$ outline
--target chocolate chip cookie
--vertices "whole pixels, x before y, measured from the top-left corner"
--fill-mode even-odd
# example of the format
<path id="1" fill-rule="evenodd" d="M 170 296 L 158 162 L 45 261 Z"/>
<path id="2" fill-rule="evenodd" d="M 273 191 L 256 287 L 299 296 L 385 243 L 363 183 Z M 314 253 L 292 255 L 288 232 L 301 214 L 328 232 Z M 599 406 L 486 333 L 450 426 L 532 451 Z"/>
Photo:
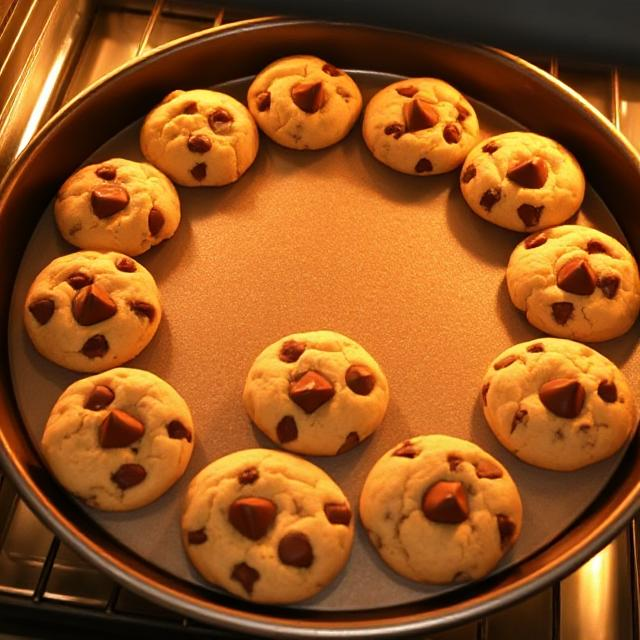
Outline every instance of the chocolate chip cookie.
<path id="1" fill-rule="evenodd" d="M 186 499 L 182 523 L 183 541 L 188 557 L 205 579 L 244 599 L 264 603 L 291 603 L 311 597 L 331 582 L 346 564 L 353 541 L 354 526 L 350 505 L 341 490 L 324 471 L 303 459 L 281 452 L 263 449 L 252 449 L 233 453 L 215 461 L 201 471 L 191 482 Z"/>
<path id="2" fill-rule="evenodd" d="M 542 468 L 564 471 L 575 470 L 611 456 L 627 442 L 635 431 L 638 418 L 634 396 L 624 375 L 611 361 L 585 345 L 565 339 L 543 338 L 512 346 L 498 356 L 488 369 L 482 384 L 482 404 L 488 424 L 502 445 L 523 461 Z"/>
<path id="3" fill-rule="evenodd" d="M 356 342 L 338 333 L 329 331 L 316 331 L 289 335 L 267 347 L 255 360 L 247 376 L 243 396 L 244 405 L 253 423 L 279 446 L 292 451 L 312 455 L 336 455 L 350 450 L 374 431 L 382 421 L 388 404 L 389 394 L 386 378 L 376 361 Z"/>
<path id="4" fill-rule="evenodd" d="M 369 473 L 360 496 L 360 517 L 372 543 L 384 561 L 396 572 L 414 581 L 437 584 L 479 579 L 491 571 L 519 537 L 522 520 L 522 506 L 517 488 L 504 466 L 474 443 L 443 435 L 424 435 L 410 438 L 390 449 L 376 463 Z"/>
<path id="5" fill-rule="evenodd" d="M 66 389 L 54 405 L 42 436 L 42 451 L 49 467 L 59 482 L 71 493 L 96 509 L 111 511 L 128 511 L 148 504 L 167 491 L 183 474 L 191 457 L 194 441 L 194 427 L 189 409 L 182 397 L 167 383 L 149 372 L 131 368 L 116 368 L 75 382 Z"/>
<path id="6" fill-rule="evenodd" d="M 175 90 L 147 115 L 140 133 L 140 144 L 142 152 L 148 161 L 166 174 L 176 183 L 185 186 L 221 186 L 235 182 L 245 173 L 254 161 L 258 151 L 259 139 L 255 122 L 245 107 L 232 97 L 224 93 L 202 89 L 187 91 Z"/>
<path id="7" fill-rule="evenodd" d="M 63 185 L 57 195 L 54 205 L 55 220 L 62 235 L 67 242 L 81 249 L 105 251 L 118 251 L 135 257 L 174 234 L 180 221 L 180 205 L 177 192 L 168 178 L 151 165 L 114 157 L 104 162 L 87 166 L 74 173 Z"/>
<path id="8" fill-rule="evenodd" d="M 332 64 L 313 56 L 302 55 L 288 57 L 275 61 L 258 74 L 249 88 L 247 98 L 249 109 L 262 131 L 275 142 L 292 149 L 319 149 L 335 144 L 347 135 L 358 117 L 362 107 L 362 98 L 358 87 L 349 75 Z"/>
<path id="9" fill-rule="evenodd" d="M 55 259 L 39 273 L 27 293 L 23 314 L 25 327 L 35 347 L 40 354 L 59 365 L 75 371 L 88 372 L 102 371 L 121 364 L 135 357 L 153 339 L 162 315 L 158 290 L 152 275 L 140 264 L 128 256 L 114 252 L 81 251 Z"/>
<path id="10" fill-rule="evenodd" d="M 484 140 L 471 150 L 465 161 L 460 174 L 460 185 L 463 197 L 471 209 L 482 218 L 499 226 L 517 231 L 530 232 L 563 223 L 580 209 L 585 190 L 585 179 L 581 168 L 572 154 L 556 141 L 530 132 L 517 131 L 500 134 Z"/>
<path id="11" fill-rule="evenodd" d="M 478 119 L 472 106 L 460 92 L 444 81 L 434 78 L 408 78 L 385 87 L 370 100 L 365 111 L 363 126 L 363 135 L 368 148 L 378 160 L 398 171 L 412 175 L 427 176 L 451 171 L 461 164 L 472 147 L 476 144 L 479 134 Z"/>
<path id="12" fill-rule="evenodd" d="M 564 225 L 531 235 L 517 246 L 510 257 L 506 277 L 510 297 L 515 306 L 524 312 L 532 325 L 549 334 L 589 342 L 602 341 L 617 337 L 628 331 L 634 323 L 640 310 L 640 280 L 635 259 L 622 244 L 610 236 L 591 228 L 574 225 Z"/>

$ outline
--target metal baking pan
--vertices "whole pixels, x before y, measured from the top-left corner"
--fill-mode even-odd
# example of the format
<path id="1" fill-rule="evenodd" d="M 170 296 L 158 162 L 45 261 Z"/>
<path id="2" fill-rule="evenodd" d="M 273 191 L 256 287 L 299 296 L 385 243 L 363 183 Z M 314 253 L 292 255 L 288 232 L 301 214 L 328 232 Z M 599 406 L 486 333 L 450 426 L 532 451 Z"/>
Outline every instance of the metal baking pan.
<path id="1" fill-rule="evenodd" d="M 503 121 L 510 117 L 521 125 L 559 140 L 577 155 L 596 194 L 591 195 L 588 210 L 609 209 L 609 227 L 619 225 L 636 256 L 640 249 L 640 222 L 632 217 L 630 204 L 640 201 L 640 160 L 627 142 L 575 93 L 522 61 L 496 51 L 447 43 L 405 33 L 353 25 L 282 20 L 257 20 L 185 38 L 117 71 L 79 96 L 40 132 L 7 175 L 0 196 L 0 283 L 2 332 L 7 336 L 10 300 L 23 254 L 33 233 L 55 233 L 38 222 L 58 187 L 74 169 L 176 87 L 228 86 L 235 89 L 276 57 L 304 52 L 317 54 L 348 70 L 361 70 L 374 84 L 390 77 L 428 75 L 445 78 L 484 106 L 482 114 L 490 120 L 492 107 Z M 50 394 L 47 383 L 66 379 L 59 369 L 34 361 L 44 382 L 27 400 L 21 376 L 12 385 L 8 359 L 15 342 L 3 342 L 0 402 L 2 464 L 29 505 L 68 545 L 119 581 L 147 597 L 196 619 L 255 633 L 298 636 L 324 635 L 377 636 L 423 631 L 460 623 L 526 596 L 569 572 L 610 540 L 638 508 L 638 439 L 633 440 L 626 452 L 607 465 L 582 472 L 585 479 L 604 470 L 603 488 L 583 513 L 534 552 L 481 582 L 422 598 L 412 598 L 381 608 L 263 607 L 242 602 L 161 568 L 108 532 L 54 483 L 42 464 L 18 409 L 19 402 L 37 404 L 36 396 Z M 309 155 L 273 149 L 230 191 L 191 190 L 185 197 L 183 234 L 149 254 L 149 263 L 179 264 L 175 251 L 190 233 L 193 204 L 213 198 L 217 205 L 231 202 L 238 189 L 251 191 L 264 171 L 275 165 L 303 181 L 284 195 L 304 191 L 305 172 L 331 170 L 331 153 L 352 153 L 358 132 L 354 131 L 347 146 Z M 507 246 L 513 246 L 521 236 L 489 227 L 469 214 L 468 220 L 456 220 L 457 231 L 472 244 L 467 248 L 497 269 Z M 439 196 L 442 206 L 456 209 L 455 174 L 424 181 L 406 176 L 392 177 L 394 192 L 381 192 L 381 200 L 418 198 L 418 183 Z M 636 327 L 622 341 L 613 341 L 603 349 L 617 361 L 631 359 L 638 341 Z M 329 465 L 332 469 L 351 466 L 384 443 L 382 434 Z M 170 350 L 184 343 L 177 314 L 170 308 L 170 327 L 155 348 Z M 249 348 L 238 350 L 248 362 L 266 342 L 265 336 L 253 336 Z M 509 321 L 510 336 L 532 337 L 524 321 Z M 560 484 L 542 474 L 550 505 Z M 366 164 L 384 186 L 384 169 L 367 156 Z M 191 466 L 191 476 L 208 461 L 201 454 Z M 180 391 L 183 384 L 191 394 L 195 383 L 169 379 Z M 456 345 L 443 342 L 439 355 L 455 352 Z M 131 365 L 146 367 L 151 350 Z M 486 234 L 488 245 L 481 250 L 476 234 Z M 489 360 L 485 354 L 474 366 L 482 371 Z M 305 327 L 292 324 L 292 330 L 319 328 L 305 320 Z M 525 523 L 530 529 L 543 526 L 541 519 Z M 415 360 L 407 358 L 405 370 L 415 367 Z M 362 344 L 371 349 L 374 332 Z M 403 415 L 397 405 L 391 423 Z M 371 351 L 385 355 L 382 343 Z M 487 445 L 479 429 L 472 434 Z M 170 279 L 159 283 L 171 292 Z M 356 187 L 344 197 L 359 195 Z M 404 380 L 415 383 L 413 371 Z M 275 340 L 281 334 L 264 331 Z M 60 253 L 72 250 L 60 244 Z"/>

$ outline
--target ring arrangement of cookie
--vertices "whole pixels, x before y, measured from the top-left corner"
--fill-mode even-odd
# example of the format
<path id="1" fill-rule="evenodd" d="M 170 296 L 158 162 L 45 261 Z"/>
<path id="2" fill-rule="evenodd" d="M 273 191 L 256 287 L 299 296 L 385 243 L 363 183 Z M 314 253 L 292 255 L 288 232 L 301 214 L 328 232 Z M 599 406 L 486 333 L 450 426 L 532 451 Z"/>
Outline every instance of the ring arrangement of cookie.
<path id="1" fill-rule="evenodd" d="M 93 509 L 125 512 L 147 505 L 172 488 L 188 467 L 197 434 L 188 405 L 172 386 L 149 372 L 122 366 L 150 345 L 162 318 L 161 296 L 152 274 L 133 258 L 173 236 L 181 220 L 180 202 L 175 187 L 216 187 L 240 181 L 259 154 L 259 131 L 292 151 L 322 149 L 340 142 L 355 125 L 364 104 L 360 90 L 349 74 L 314 56 L 296 56 L 275 61 L 256 76 L 247 92 L 247 107 L 227 94 L 202 89 L 172 92 L 146 116 L 139 136 L 145 164 L 117 157 L 81 168 L 61 186 L 53 209 L 60 234 L 80 251 L 56 258 L 35 278 L 24 303 L 24 325 L 37 352 L 61 367 L 91 375 L 68 386 L 53 407 L 42 438 L 42 454 L 59 483 Z M 380 90 L 366 105 L 361 132 L 371 155 L 392 170 L 420 178 L 458 171 L 460 191 L 470 210 L 489 223 L 528 234 L 514 249 L 505 272 L 509 297 L 532 326 L 550 336 L 512 345 L 494 358 L 477 388 L 487 424 L 502 446 L 528 465 L 569 473 L 614 455 L 634 436 L 638 417 L 631 385 L 615 364 L 582 342 L 608 341 L 629 331 L 640 311 L 640 279 L 633 255 L 613 237 L 586 226 L 565 224 L 580 208 L 585 192 L 585 178 L 574 156 L 557 142 L 532 132 L 514 131 L 483 139 L 474 106 L 457 90 L 439 78 L 403 79 Z M 278 449 L 244 449 L 212 461 L 190 481 L 180 521 L 186 555 L 203 579 L 242 598 L 261 603 L 292 603 L 314 596 L 338 576 L 348 562 L 357 521 L 342 489 L 320 468 L 300 456 L 338 456 L 357 447 L 383 425 L 391 391 L 382 368 L 363 346 L 336 331 L 316 330 L 285 335 L 262 350 L 238 386 L 248 418 Z M 470 441 L 427 432 L 399 441 L 372 466 L 360 493 L 359 518 L 380 558 L 398 575 L 420 583 L 447 584 L 480 579 L 492 571 L 518 540 L 523 524 L 523 502 L 506 465 Z"/>

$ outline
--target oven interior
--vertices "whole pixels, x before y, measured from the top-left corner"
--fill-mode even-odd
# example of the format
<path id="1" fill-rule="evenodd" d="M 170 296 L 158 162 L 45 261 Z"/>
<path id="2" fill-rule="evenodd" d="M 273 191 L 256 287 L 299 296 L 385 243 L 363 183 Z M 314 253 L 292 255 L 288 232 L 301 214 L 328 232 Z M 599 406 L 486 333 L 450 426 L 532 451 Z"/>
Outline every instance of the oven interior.
<path id="1" fill-rule="evenodd" d="M 258 14 L 203 2 L 92 0 L 41 2 L 37 0 L 12 0 L 0 6 L 0 130 L 0 177 L 43 123 L 78 92 L 119 65 L 173 39 L 212 27 L 254 17 Z M 79 558 L 42 525 L 21 500 L 10 482 L 0 474 L 0 638 L 10 633 L 30 637 L 57 637 L 64 627 L 63 637 L 105 637 L 134 630 L 139 638 L 161 633 L 177 637 L 242 637 L 236 633 L 208 627 L 160 608 L 119 586 Z M 427 636 L 441 640 L 500 639 L 518 636 L 523 640 L 614 638 L 625 640 L 639 637 L 638 521 L 632 521 L 612 543 L 567 578 L 516 605 L 466 625 Z M 526 52 L 514 51 L 568 84 L 596 107 L 640 150 L 640 70 L 583 63 L 566 59 L 531 57 Z"/>

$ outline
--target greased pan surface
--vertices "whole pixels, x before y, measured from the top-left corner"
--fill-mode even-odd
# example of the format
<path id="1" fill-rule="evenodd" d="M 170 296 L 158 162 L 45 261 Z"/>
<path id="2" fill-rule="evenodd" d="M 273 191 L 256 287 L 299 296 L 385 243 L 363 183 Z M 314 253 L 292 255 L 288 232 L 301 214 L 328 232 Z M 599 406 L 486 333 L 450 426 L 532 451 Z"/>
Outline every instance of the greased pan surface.
<path id="1" fill-rule="evenodd" d="M 328 151 L 302 155 L 264 143 L 257 163 L 237 185 L 221 190 L 182 190 L 184 223 L 177 237 L 141 259 L 157 277 L 165 300 L 166 320 L 154 342 L 132 365 L 151 369 L 175 384 L 195 409 L 201 443 L 188 470 L 190 477 L 212 458 L 238 448 L 266 443 L 249 428 L 238 399 L 249 363 L 264 345 L 291 331 L 325 327 L 342 331 L 363 343 L 387 370 L 394 400 L 380 432 L 371 440 L 343 457 L 317 461 L 345 487 L 353 504 L 367 469 L 382 452 L 409 434 L 443 432 L 472 438 L 498 456 L 517 478 L 518 462 L 496 444 L 483 423 L 477 399 L 479 382 L 490 359 L 511 343 L 537 336 L 509 305 L 501 278 L 508 254 L 521 236 L 486 225 L 466 209 L 456 189 L 457 177 L 453 174 L 426 181 L 395 174 L 370 158 L 356 130 L 347 141 Z M 425 599 L 432 591 L 399 580 L 383 568 L 361 533 L 347 573 L 323 598 L 287 614 L 297 616 L 322 615 L 320 625 L 332 619 L 338 608 L 359 610 Z M 356 76 L 368 93 L 393 78 L 378 75 L 366 64 L 348 64 L 323 49 L 325 38 L 363 33 L 393 40 L 397 34 L 349 26 L 285 25 L 254 25 L 257 45 L 272 29 L 325 31 L 314 46 L 292 42 L 279 55 L 301 51 L 321 54 L 345 67 L 364 70 Z M 568 476 L 536 471 L 535 493 L 529 500 L 525 491 L 525 524 L 543 533 L 542 544 L 550 541 L 576 514 L 558 528 L 558 518 L 548 516 Z M 33 387 L 16 374 L 18 400 L 31 411 L 34 424 L 46 417 L 47 392 L 53 398 L 74 377 L 43 361 L 12 334 L 14 373 L 17 353 L 23 351 L 40 377 L 43 401 L 37 408 L 24 391 Z M 634 377 L 636 337 L 633 332 L 600 348 Z M 616 463 L 612 460 L 573 476 L 576 492 L 587 490 L 586 506 Z M 169 555 L 171 533 L 153 537 L 158 523 L 138 527 L 146 543 L 132 547 L 143 556 Z M 417 39 L 430 49 L 421 69 L 404 74 L 441 75 L 475 98 L 460 81 L 436 70 L 441 43 Z M 593 194 L 585 204 L 585 222 L 615 234 L 615 226 Z M 31 245 L 44 238 L 53 256 L 68 251 L 47 225 L 46 214 Z M 135 153 L 135 126 L 97 156 L 103 160 L 122 148 Z M 150 508 L 152 515 L 177 519 L 179 502 L 163 500 Z M 371 601 L 362 585 L 385 579 L 387 601 Z M 216 603 L 230 600 L 211 592 L 212 605 L 198 604 L 198 616 L 217 620 Z M 450 596 L 461 610 L 473 610 L 468 597 L 482 587 L 473 586 Z M 507 126 L 505 119 L 481 109 L 480 116 L 486 131 Z M 26 255 L 24 264 L 35 272 L 48 261 L 46 250 Z M 101 523 L 119 538 L 131 523 L 130 516 Z M 431 615 L 425 602 L 421 624 L 443 623 L 436 603 Z M 389 614 L 370 612 L 361 624 L 376 627 Z M 252 607 L 234 601 L 233 624 L 243 620 L 243 611 Z M 543 517 L 529 510 L 528 502 L 542 499 Z M 218 84 L 215 77 L 203 77 L 195 86 Z M 177 81 L 161 88 L 156 98 L 176 86 L 188 86 Z M 242 94 L 242 83 L 230 83 L 225 89 Z M 332 610 L 321 615 L 305 612 L 312 607 Z M 478 60 L 496 55 L 473 49 Z M 565 481 L 555 486 L 546 478 L 559 476 Z M 159 585 L 153 585 L 155 598 L 163 599 Z M 159 566 L 181 576 L 175 566 Z M 137 575 L 136 587 L 148 590 Z M 235 37 L 245 37 L 249 31 L 238 30 Z M 186 478 L 172 493 L 182 492 Z M 181 584 L 181 596 L 192 588 Z M 227 264 L 241 267 L 225 272 Z"/>

